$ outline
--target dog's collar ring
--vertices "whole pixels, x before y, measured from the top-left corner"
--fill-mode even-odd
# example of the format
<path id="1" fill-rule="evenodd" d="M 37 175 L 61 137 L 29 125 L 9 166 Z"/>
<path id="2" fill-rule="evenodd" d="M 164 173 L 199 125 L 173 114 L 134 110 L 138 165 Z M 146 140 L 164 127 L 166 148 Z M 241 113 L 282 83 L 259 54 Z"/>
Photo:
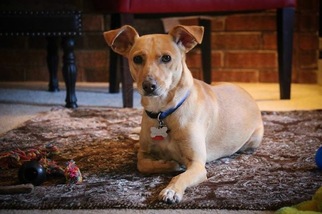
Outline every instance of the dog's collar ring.
<path id="1" fill-rule="evenodd" d="M 160 117 L 162 113 L 163 112 L 160 112 L 157 117 L 157 119 L 159 123 L 159 127 L 162 127 L 160 128 L 164 127 L 164 122 L 161 118 L 160 120 Z"/>

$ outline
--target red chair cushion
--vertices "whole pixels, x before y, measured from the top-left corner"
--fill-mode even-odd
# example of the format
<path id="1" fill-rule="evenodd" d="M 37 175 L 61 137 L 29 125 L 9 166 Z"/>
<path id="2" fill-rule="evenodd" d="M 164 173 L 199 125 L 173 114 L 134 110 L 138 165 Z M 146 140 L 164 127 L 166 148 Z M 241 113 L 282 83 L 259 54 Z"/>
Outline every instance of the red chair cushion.
<path id="1" fill-rule="evenodd" d="M 198 13 L 209 12 L 232 11 L 259 10 L 274 9 L 288 7 L 295 7 L 296 3 L 296 0 L 191 0 L 187 1 L 181 0 L 94 0 L 94 5 L 98 10 L 110 13 L 126 13 L 141 14 L 164 13 Z"/>

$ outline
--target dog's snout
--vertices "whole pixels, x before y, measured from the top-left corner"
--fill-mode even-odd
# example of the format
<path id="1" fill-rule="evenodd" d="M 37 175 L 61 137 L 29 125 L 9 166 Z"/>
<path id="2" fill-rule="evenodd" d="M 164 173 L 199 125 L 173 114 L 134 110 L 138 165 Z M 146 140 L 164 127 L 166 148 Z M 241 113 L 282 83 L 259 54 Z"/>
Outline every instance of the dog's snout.
<path id="1" fill-rule="evenodd" d="M 154 80 L 145 80 L 144 82 L 143 80 L 142 86 L 143 90 L 148 94 L 151 94 L 156 90 L 157 86 L 156 81 Z"/>

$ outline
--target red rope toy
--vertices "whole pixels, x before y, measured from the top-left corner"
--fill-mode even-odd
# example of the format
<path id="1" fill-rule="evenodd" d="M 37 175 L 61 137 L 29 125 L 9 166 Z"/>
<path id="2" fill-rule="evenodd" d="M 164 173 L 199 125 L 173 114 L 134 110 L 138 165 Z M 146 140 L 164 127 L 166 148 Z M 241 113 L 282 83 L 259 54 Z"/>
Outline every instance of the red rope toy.
<path id="1" fill-rule="evenodd" d="M 0 169 L 5 169 L 21 167 L 23 163 L 34 160 L 38 161 L 46 170 L 46 174 L 50 175 L 53 174 L 61 174 L 65 176 L 66 182 L 68 184 L 78 184 L 82 183 L 83 179 L 80 170 L 77 166 L 73 160 L 68 161 L 65 169 L 58 165 L 54 160 L 50 159 L 53 155 L 59 154 L 59 151 L 57 147 L 51 144 L 48 144 L 42 148 L 34 149 L 28 149 L 24 151 L 18 149 L 7 152 L 0 154 Z"/>

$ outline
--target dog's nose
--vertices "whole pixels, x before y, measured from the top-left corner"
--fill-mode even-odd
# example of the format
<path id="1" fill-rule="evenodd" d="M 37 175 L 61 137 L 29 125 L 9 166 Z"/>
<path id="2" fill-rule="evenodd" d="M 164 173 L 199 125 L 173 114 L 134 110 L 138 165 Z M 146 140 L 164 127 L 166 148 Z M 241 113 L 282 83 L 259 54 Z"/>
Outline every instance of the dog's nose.
<path id="1" fill-rule="evenodd" d="M 154 92 L 156 90 L 157 86 L 157 85 L 155 80 L 145 80 L 144 82 L 143 80 L 142 86 L 143 90 L 148 94 L 150 94 Z"/>

